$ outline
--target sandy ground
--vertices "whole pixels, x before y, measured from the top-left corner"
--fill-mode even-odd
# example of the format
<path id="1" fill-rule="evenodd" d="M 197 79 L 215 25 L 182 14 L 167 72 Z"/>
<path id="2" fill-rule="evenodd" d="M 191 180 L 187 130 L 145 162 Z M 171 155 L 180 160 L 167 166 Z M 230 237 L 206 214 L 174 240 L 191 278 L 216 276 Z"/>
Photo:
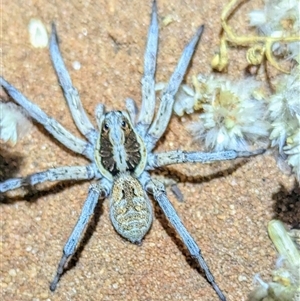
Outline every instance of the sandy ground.
<path id="1" fill-rule="evenodd" d="M 72 266 L 63 276 L 55 293 L 50 293 L 49 284 L 54 275 L 65 242 L 74 226 L 87 193 L 89 183 L 55 184 L 39 185 L 37 191 L 29 193 L 21 190 L 9 195 L 1 206 L 1 241 L 0 258 L 1 264 L 0 287 L 3 301 L 76 300 L 218 300 L 217 296 L 202 274 L 198 271 L 178 238 L 156 206 L 154 224 L 140 246 L 132 245 L 116 234 L 109 220 L 107 200 L 99 207 Z M 83 104 L 93 121 L 95 104 L 104 103 L 108 109 L 124 109 L 124 98 L 131 97 L 140 103 L 140 84 L 143 68 L 143 55 L 152 1 L 102 1 L 52 1 L 34 0 L 26 2 L 2 0 L 1 27 L 2 68 L 1 73 L 30 99 L 75 134 L 79 135 L 73 123 L 65 103 L 46 49 L 36 49 L 30 46 L 27 27 L 31 18 L 40 18 L 50 31 L 50 23 L 55 20 L 61 44 L 61 50 L 74 84 L 79 90 Z M 189 175 L 199 175 L 199 183 L 180 183 L 179 188 L 183 191 L 185 202 L 179 203 L 169 191 L 170 198 L 184 223 L 199 245 L 218 283 L 229 301 L 244 300 L 253 286 L 253 276 L 259 272 L 264 279 L 270 279 L 270 274 L 276 259 L 276 252 L 267 235 L 267 224 L 274 216 L 290 224 L 296 222 L 292 210 L 299 212 L 299 203 L 295 203 L 299 196 L 294 177 L 281 174 L 272 155 L 266 154 L 254 158 L 223 164 L 177 166 L 173 168 Z M 226 1 L 212 1 L 180 0 L 173 4 L 166 0 L 159 0 L 158 5 L 159 21 L 161 25 L 157 81 L 167 81 L 184 46 L 200 24 L 205 23 L 205 31 L 186 78 L 189 82 L 192 75 L 200 73 L 207 74 L 211 72 L 210 61 L 217 48 L 220 28 L 220 14 Z M 35 127 L 15 148 L 1 146 L 1 179 L 25 175 L 57 166 L 65 165 L 86 164 L 86 160 L 69 152 L 55 141 L 39 125 Z M 183 122 L 174 117 L 165 138 L 158 146 L 159 151 L 181 148 L 191 150 L 195 148 Z M 246 64 L 243 49 L 232 49 L 230 55 L 233 59 L 228 71 L 230 78 L 243 78 Z M 238 9 L 232 24 L 241 33 L 247 33 L 247 13 L 254 7 L 261 8 L 261 2 L 254 1 Z M 167 26 L 162 26 L 162 19 L 171 15 L 175 21 Z M 76 61 L 80 62 L 81 70 L 75 70 L 72 64 Z"/>

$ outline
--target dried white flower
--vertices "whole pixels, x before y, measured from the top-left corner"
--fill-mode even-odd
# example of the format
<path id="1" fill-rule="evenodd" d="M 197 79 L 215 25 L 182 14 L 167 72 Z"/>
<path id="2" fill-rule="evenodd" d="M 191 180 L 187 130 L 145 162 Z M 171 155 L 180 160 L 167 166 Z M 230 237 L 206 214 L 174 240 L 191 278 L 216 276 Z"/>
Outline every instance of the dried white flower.
<path id="1" fill-rule="evenodd" d="M 72 64 L 72 66 L 74 69 L 75 70 L 80 70 L 81 68 L 81 63 L 78 61 L 74 61 Z"/>
<path id="2" fill-rule="evenodd" d="M 248 301 L 259 301 L 263 300 L 274 301 L 280 300 L 285 301 L 299 300 L 299 294 L 300 276 L 299 272 L 300 262 L 300 254 L 294 243 L 290 237 L 283 224 L 277 220 L 269 221 L 268 230 L 270 237 L 279 253 L 279 257 L 276 262 L 276 266 L 272 274 L 273 281 L 265 282 L 256 274 L 253 281 L 259 285 L 248 295 Z"/>
<path id="3" fill-rule="evenodd" d="M 299 266 L 294 266 L 290 264 L 286 261 L 284 261 L 281 267 L 274 270 L 272 274 L 273 276 L 273 281 L 266 282 L 261 279 L 259 275 L 255 275 L 254 281 L 257 285 L 251 292 L 248 296 L 248 301 L 279 301 L 277 300 L 286 301 L 297 301 L 299 296 L 298 286 L 299 284 L 299 275 L 298 270 Z"/>
<path id="4" fill-rule="evenodd" d="M 283 148 L 284 152 L 288 157 L 287 161 L 290 166 L 292 166 L 294 172 L 299 182 L 300 182 L 300 117 L 298 117 L 298 129 L 296 129 L 295 134 L 287 138 L 287 145 Z"/>
<path id="5" fill-rule="evenodd" d="M 268 109 L 268 113 L 271 124 L 271 135 L 270 133 L 271 146 L 278 147 L 279 153 L 280 154 L 279 158 L 287 159 L 286 162 L 290 165 L 298 180 L 300 181 L 300 86 L 299 82 L 300 78 L 300 71 L 299 66 L 292 70 L 291 74 L 287 75 L 282 75 L 277 78 L 276 90 L 274 94 L 270 97 L 270 101 Z"/>
<path id="6" fill-rule="evenodd" d="M 252 11 L 249 15 L 250 19 L 250 25 L 257 27 L 259 33 L 265 36 L 276 37 L 286 37 L 299 36 L 300 26 L 300 0 L 265 0 L 265 6 L 263 10 L 256 10 Z M 288 44 L 280 43 L 274 43 L 272 48 L 273 54 L 289 59 L 299 59 L 300 42 L 286 43 Z"/>
<path id="7" fill-rule="evenodd" d="M 193 89 L 187 85 L 181 85 L 176 95 L 173 109 L 176 114 L 180 117 L 184 115 L 184 113 L 190 114 L 194 112 L 194 105 L 196 97 L 196 94 L 195 94 Z"/>
<path id="8" fill-rule="evenodd" d="M 213 81 L 211 76 L 207 83 L 213 82 L 205 99 L 197 104 L 198 107 L 202 107 L 203 112 L 199 116 L 200 121 L 192 123 L 190 127 L 192 134 L 196 140 L 204 141 L 206 148 L 218 151 L 229 149 L 238 150 L 248 150 L 250 145 L 255 142 L 258 143 L 266 143 L 265 139 L 269 134 L 269 125 L 265 118 L 265 105 L 263 100 L 259 100 L 253 96 L 253 92 L 258 88 L 258 83 L 253 80 L 248 79 L 233 83 L 223 78 L 219 78 Z M 204 81 L 204 76 L 197 78 Z"/>
<path id="9" fill-rule="evenodd" d="M 193 88 L 185 84 L 181 85 L 178 90 L 177 94 L 175 96 L 175 100 L 173 109 L 176 115 L 182 117 L 185 113 L 190 114 L 194 112 L 194 110 L 198 110 L 202 108 L 203 103 L 206 103 L 213 95 L 215 90 L 219 83 L 219 79 L 212 76 L 204 76 L 200 74 L 200 75 L 192 77 L 192 82 Z M 160 91 L 164 89 L 167 83 L 160 83 L 162 82 L 156 84 L 155 89 L 156 91 Z"/>
<path id="10" fill-rule="evenodd" d="M 13 103 L 9 102 L 8 103 L 0 102 L 0 139 L 5 143 L 9 142 L 14 146 L 20 138 L 26 134 L 27 134 L 31 127 L 31 123 L 27 117 L 27 115 L 22 108 Z"/>
<path id="11" fill-rule="evenodd" d="M 283 146 L 286 144 L 287 137 L 294 135 L 296 130 L 299 129 L 299 125 L 300 107 L 299 103 L 300 95 L 300 87 L 299 83 L 300 75 L 299 68 L 294 68 L 291 74 L 279 76 L 277 79 L 276 90 L 274 94 L 270 98 L 270 102 L 268 110 L 269 117 L 272 124 L 272 129 L 270 139 L 272 142 L 272 146 L 279 146 L 279 152 L 282 153 Z"/>
<path id="12" fill-rule="evenodd" d="M 48 46 L 48 36 L 46 28 L 44 24 L 38 19 L 31 19 L 28 26 L 29 35 L 30 41 L 33 47 L 38 48 L 44 48 Z"/>

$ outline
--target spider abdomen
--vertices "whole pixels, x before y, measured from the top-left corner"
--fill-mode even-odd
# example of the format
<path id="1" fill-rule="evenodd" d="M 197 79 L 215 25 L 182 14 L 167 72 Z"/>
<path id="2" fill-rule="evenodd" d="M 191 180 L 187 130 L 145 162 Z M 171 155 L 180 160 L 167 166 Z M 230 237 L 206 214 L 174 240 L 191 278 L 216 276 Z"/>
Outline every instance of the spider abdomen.
<path id="1" fill-rule="evenodd" d="M 110 201 L 110 218 L 115 229 L 119 234 L 133 243 L 140 243 L 142 239 L 148 231 L 152 223 L 153 215 L 152 205 L 141 185 L 139 181 L 128 173 L 122 173 L 115 178 Z"/>

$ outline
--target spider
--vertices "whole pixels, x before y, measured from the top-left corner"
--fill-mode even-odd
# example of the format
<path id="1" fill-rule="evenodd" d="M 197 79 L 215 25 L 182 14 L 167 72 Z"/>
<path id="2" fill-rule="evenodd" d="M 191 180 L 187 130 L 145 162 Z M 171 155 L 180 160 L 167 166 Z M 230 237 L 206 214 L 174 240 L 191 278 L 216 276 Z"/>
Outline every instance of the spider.
<path id="1" fill-rule="evenodd" d="M 41 124 L 52 136 L 70 150 L 87 158 L 91 163 L 85 166 L 65 166 L 53 168 L 21 178 L 8 179 L 0 184 L 0 192 L 4 192 L 28 185 L 32 186 L 47 181 L 88 180 L 93 180 L 88 191 L 88 195 L 76 224 L 63 249 L 63 253 L 53 280 L 50 285 L 50 290 L 54 292 L 68 261 L 73 255 L 99 199 L 110 198 L 110 219 L 116 231 L 131 243 L 140 244 L 143 238 L 150 228 L 153 218 L 153 209 L 147 194 L 151 194 L 181 238 L 185 246 L 204 272 L 208 281 L 222 301 L 227 300 L 217 284 L 205 261 L 197 244 L 184 226 L 167 196 L 164 184 L 151 177 L 149 172 L 166 165 L 184 163 L 205 163 L 215 161 L 230 160 L 240 157 L 247 157 L 263 153 L 264 149 L 251 152 L 244 151 L 238 152 L 233 150 L 209 153 L 199 152 L 187 152 L 180 150 L 158 153 L 154 151 L 157 142 L 163 135 L 171 118 L 175 95 L 181 83 L 198 42 L 205 26 L 200 26 L 195 34 L 185 48 L 175 70 L 162 94 L 158 110 L 155 115 L 155 74 L 158 43 L 158 27 L 156 2 L 154 0 L 144 59 L 144 74 L 142 80 L 142 103 L 139 115 L 136 111 L 135 102 L 131 99 L 126 100 L 126 111 L 115 111 L 105 112 L 103 103 L 97 106 L 95 115 L 98 129 L 94 128 L 83 107 L 77 91 L 73 86 L 59 50 L 56 28 L 53 23 L 50 41 L 50 56 L 72 116 L 79 131 L 85 136 L 86 140 L 78 139 L 54 119 L 50 117 L 36 105 L 28 100 L 22 93 L 1 77 L 0 83 L 14 101 L 26 110 L 29 115 L 37 122 Z"/>

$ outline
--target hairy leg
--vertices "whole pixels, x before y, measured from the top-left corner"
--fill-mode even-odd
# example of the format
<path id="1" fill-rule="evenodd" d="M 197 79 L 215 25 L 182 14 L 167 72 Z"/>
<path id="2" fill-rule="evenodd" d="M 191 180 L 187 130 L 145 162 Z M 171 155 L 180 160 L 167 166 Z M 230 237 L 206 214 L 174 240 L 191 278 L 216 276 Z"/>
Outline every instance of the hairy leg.
<path id="1" fill-rule="evenodd" d="M 155 180 L 150 179 L 146 182 L 144 187 L 152 194 L 154 198 L 158 203 L 167 218 L 181 238 L 184 244 L 187 248 L 192 256 L 198 263 L 201 268 L 205 273 L 207 279 L 219 297 L 219 300 L 226 301 L 226 297 L 216 283 L 213 276 L 208 267 L 201 253 L 200 249 L 196 243 L 183 224 L 174 208 L 168 199 L 163 184 Z"/>
<path id="2" fill-rule="evenodd" d="M 64 94 L 66 100 L 75 123 L 80 132 L 92 143 L 96 140 L 97 132 L 90 121 L 82 105 L 77 89 L 73 87 L 72 82 L 65 65 L 60 52 L 58 44 L 58 40 L 55 26 L 56 25 L 52 24 L 52 31 L 50 40 L 50 44 L 49 48 L 52 62 Z"/>
<path id="3" fill-rule="evenodd" d="M 140 113 L 138 118 L 137 127 L 137 131 L 143 138 L 152 121 L 154 115 L 155 107 L 155 81 L 154 77 L 155 75 L 156 63 L 158 44 L 158 35 L 157 10 L 156 1 L 153 1 L 151 21 L 148 33 L 148 37 L 146 49 L 144 57 L 144 75 L 142 79 L 142 103 Z"/>
<path id="4" fill-rule="evenodd" d="M 248 157 L 258 155 L 263 153 L 266 151 L 263 149 L 259 149 L 252 152 L 246 151 L 236 151 L 232 150 L 208 153 L 204 152 L 187 152 L 178 150 L 167 152 L 152 154 L 148 154 L 148 164 L 147 169 L 150 170 L 160 167 L 173 164 L 188 163 L 208 163 L 216 161 L 220 161 L 231 160 L 242 157 Z"/>
<path id="5" fill-rule="evenodd" d="M 155 146 L 156 143 L 164 133 L 169 123 L 171 116 L 173 108 L 175 94 L 176 94 L 184 76 L 193 54 L 196 46 L 203 32 L 204 27 L 202 24 L 199 28 L 194 36 L 189 43 L 185 48 L 174 72 L 171 77 L 168 84 L 162 93 L 161 102 L 156 116 L 148 132 L 146 137 L 147 147 L 148 150 L 152 150 Z"/>
<path id="6" fill-rule="evenodd" d="M 24 95 L 8 82 L 4 78 L 0 77 L 0 84 L 7 92 L 13 100 L 23 108 L 25 109 L 29 116 L 39 123 L 57 140 L 70 150 L 76 153 L 83 155 L 89 159 L 93 161 L 93 149 L 92 145 L 83 140 L 76 137 L 68 131 L 58 122 L 54 119 L 50 117 L 36 105 L 28 100 Z"/>
<path id="7" fill-rule="evenodd" d="M 87 198 L 85 202 L 78 220 L 75 226 L 64 247 L 62 256 L 57 269 L 56 274 L 53 280 L 50 285 L 50 290 L 54 292 L 63 273 L 65 265 L 68 259 L 74 254 L 79 241 L 85 228 L 89 221 L 92 214 L 93 214 L 99 198 L 104 199 L 109 195 L 111 188 L 111 184 L 106 179 L 102 179 L 98 184 L 92 184 L 89 189 Z"/>
<path id="8" fill-rule="evenodd" d="M 85 166 L 65 166 L 56 168 L 52 168 L 45 171 L 33 174 L 26 177 L 16 178 L 9 179 L 1 183 L 0 184 L 0 191 L 1 193 L 22 187 L 23 186 L 31 186 L 48 181 L 55 181 L 78 180 L 87 180 L 92 179 L 100 175 L 96 175 L 97 171 L 96 165 L 92 164 Z"/>
<path id="9" fill-rule="evenodd" d="M 130 117 L 131 121 L 134 126 L 136 125 L 136 116 L 138 112 L 138 110 L 136 104 L 134 100 L 130 98 L 127 98 L 126 101 L 126 109 Z"/>

